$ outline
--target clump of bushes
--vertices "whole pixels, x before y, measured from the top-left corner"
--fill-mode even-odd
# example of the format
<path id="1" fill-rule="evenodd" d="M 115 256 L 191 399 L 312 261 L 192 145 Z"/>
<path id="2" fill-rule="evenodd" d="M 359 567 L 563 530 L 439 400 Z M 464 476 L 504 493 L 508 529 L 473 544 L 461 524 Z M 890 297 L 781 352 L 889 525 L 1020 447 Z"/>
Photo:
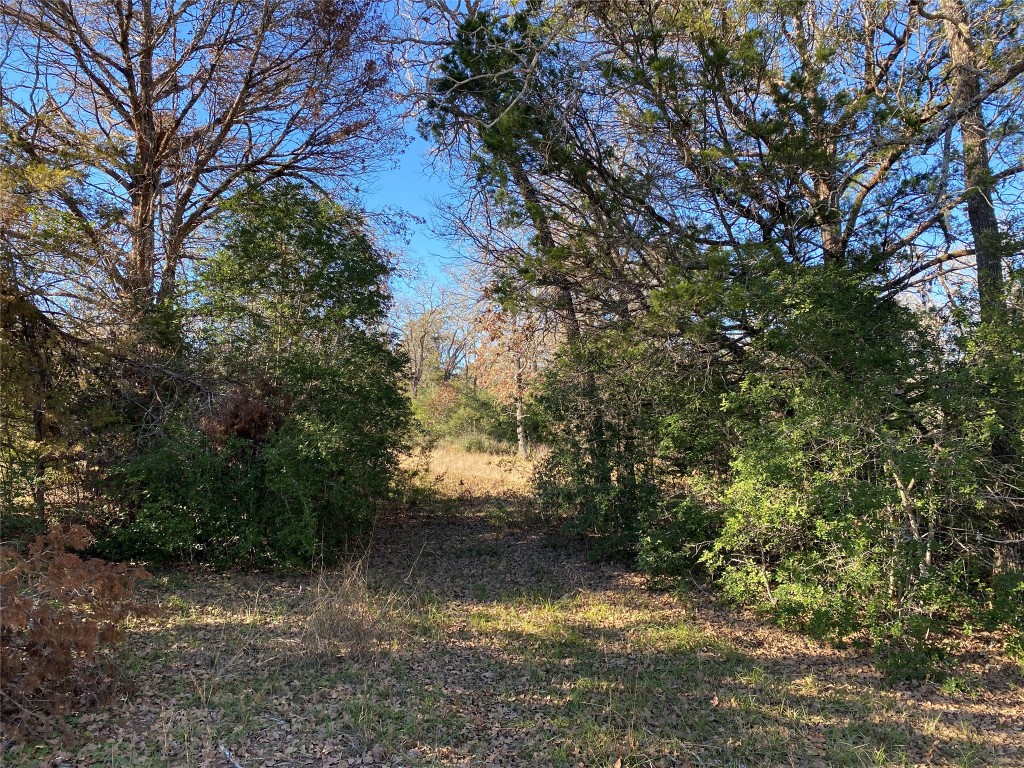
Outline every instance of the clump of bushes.
<path id="1" fill-rule="evenodd" d="M 444 441 L 470 451 L 503 454 L 514 452 L 516 435 L 515 418 L 510 407 L 504 405 L 492 394 L 458 379 L 445 382 L 437 382 L 421 387 L 412 401 L 413 414 L 426 442 Z"/>
<path id="2" fill-rule="evenodd" d="M 11 547 L 0 548 L 0 665 L 3 671 L 0 687 L 0 716 L 9 735 L 24 738 L 50 731 L 55 717 L 75 708 L 102 701 L 112 690 L 115 682 L 110 666 L 110 652 L 123 637 L 123 620 L 143 609 L 132 594 L 136 582 L 147 575 L 143 570 L 80 555 L 94 540 L 82 526 L 56 527 L 34 539 L 23 552 Z"/>
<path id="3" fill-rule="evenodd" d="M 942 659 L 943 637 L 961 627 L 1012 628 L 1024 620 L 1024 598 L 1014 574 L 1001 571 L 993 544 L 1018 534 L 1024 524 L 1022 482 L 1024 378 L 1020 324 L 938 335 L 928 315 L 878 295 L 872 283 L 822 269 L 778 274 L 760 300 L 773 324 L 746 344 L 742 360 L 719 368 L 715 357 L 701 358 L 701 346 L 669 345 L 623 331 L 613 344 L 585 340 L 550 371 L 539 395 L 551 425 L 551 451 L 538 474 L 541 503 L 590 537 L 593 553 L 627 558 L 663 585 L 685 577 L 712 580 L 733 603 L 754 608 L 782 624 L 836 643 L 854 642 L 873 647 L 891 676 L 928 674 Z"/>
<path id="4" fill-rule="evenodd" d="M 192 363 L 211 383 L 184 396 L 137 452 L 110 472 L 110 492 L 119 500 L 121 512 L 102 532 L 101 551 L 116 556 L 297 567 L 337 557 L 348 539 L 366 528 L 389 493 L 411 416 L 399 384 L 403 366 L 383 328 L 388 297 L 383 287 L 390 268 L 385 254 L 376 247 L 359 215 L 314 197 L 292 183 L 248 190 L 231 201 L 219 222 L 223 245 L 197 273 L 196 302 L 189 310 L 194 326 Z"/>

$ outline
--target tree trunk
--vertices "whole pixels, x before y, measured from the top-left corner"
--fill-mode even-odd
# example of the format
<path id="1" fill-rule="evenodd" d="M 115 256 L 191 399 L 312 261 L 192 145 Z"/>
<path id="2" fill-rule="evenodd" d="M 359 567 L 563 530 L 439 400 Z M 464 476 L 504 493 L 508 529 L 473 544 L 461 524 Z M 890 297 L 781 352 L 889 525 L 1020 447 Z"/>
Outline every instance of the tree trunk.
<path id="1" fill-rule="evenodd" d="M 517 353 L 515 357 L 516 423 L 516 428 L 519 458 L 527 459 L 527 444 L 525 424 L 524 403 L 525 394 L 523 357 L 521 353 Z"/>
<path id="2" fill-rule="evenodd" d="M 585 416 L 585 430 L 589 439 L 591 455 L 594 468 L 595 482 L 600 485 L 611 485 L 611 472 L 604 420 L 599 401 L 596 378 L 590 365 L 584 360 L 580 360 L 582 379 L 582 393 L 591 410 Z M 555 239 L 538 193 L 522 166 L 516 161 L 508 161 L 508 168 L 524 200 L 529 215 L 538 234 L 538 242 L 546 256 L 555 250 Z M 571 290 L 565 284 L 558 287 L 562 299 L 561 314 L 568 344 L 578 354 L 583 354 L 582 331 Z"/>
<path id="3" fill-rule="evenodd" d="M 835 189 L 823 176 L 814 180 L 814 188 L 817 198 L 819 225 L 822 248 L 823 262 L 827 267 L 844 263 L 844 247 L 841 227 L 839 221 L 839 211 Z"/>
<path id="4" fill-rule="evenodd" d="M 136 139 L 135 153 L 132 159 L 130 197 L 132 211 L 131 238 L 128 283 L 131 294 L 130 299 L 136 312 L 143 313 L 149 309 L 156 297 L 157 225 L 157 211 L 159 199 L 161 145 L 162 141 L 157 125 L 153 63 L 154 37 L 152 6 L 148 1 L 140 5 L 140 49 L 135 76 L 129 80 L 128 102 L 131 109 L 132 130 Z"/>
<path id="5" fill-rule="evenodd" d="M 1005 311 L 1002 266 L 1002 239 L 993 203 L 995 185 L 990 166 L 986 128 L 981 100 L 981 74 L 973 40 L 970 33 L 970 21 L 962 0 L 938 0 L 948 44 L 953 78 L 953 105 L 959 115 L 959 126 L 962 138 L 966 203 L 975 250 L 981 321 L 985 323 L 997 321 Z"/>
<path id="6" fill-rule="evenodd" d="M 156 184 L 147 171 L 142 171 L 136 176 L 131 198 L 132 206 L 132 246 L 129 268 L 128 283 L 130 294 L 129 298 L 135 311 L 146 311 L 154 297 L 156 250 L 155 230 L 156 226 Z"/>
<path id="7" fill-rule="evenodd" d="M 46 523 L 46 475 L 47 465 L 43 454 L 46 438 L 45 423 L 46 417 L 45 402 L 36 402 L 33 406 L 33 426 L 36 455 L 33 471 L 32 487 L 33 503 L 40 521 Z"/>

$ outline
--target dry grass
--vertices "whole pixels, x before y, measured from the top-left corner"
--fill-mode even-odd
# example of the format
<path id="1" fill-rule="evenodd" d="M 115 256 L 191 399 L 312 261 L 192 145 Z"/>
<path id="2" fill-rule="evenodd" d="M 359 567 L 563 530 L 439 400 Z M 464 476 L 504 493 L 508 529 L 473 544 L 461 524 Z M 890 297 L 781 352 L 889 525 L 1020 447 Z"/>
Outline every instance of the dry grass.
<path id="1" fill-rule="evenodd" d="M 369 661 L 381 649 L 390 646 L 395 636 L 394 616 L 404 600 L 395 593 L 383 595 L 373 592 L 369 585 L 365 558 L 334 570 L 322 570 L 313 578 L 304 602 L 296 607 L 297 612 L 305 616 L 301 640 L 306 649 L 313 654 L 331 657 L 347 656 L 361 662 Z"/>
<path id="2" fill-rule="evenodd" d="M 426 453 L 420 452 L 411 458 L 408 465 L 423 473 L 424 478 L 447 496 L 461 498 L 506 497 L 512 495 L 527 495 L 530 491 L 530 481 L 534 464 L 532 460 L 523 461 L 516 457 L 464 451 L 459 448 L 441 443 Z"/>

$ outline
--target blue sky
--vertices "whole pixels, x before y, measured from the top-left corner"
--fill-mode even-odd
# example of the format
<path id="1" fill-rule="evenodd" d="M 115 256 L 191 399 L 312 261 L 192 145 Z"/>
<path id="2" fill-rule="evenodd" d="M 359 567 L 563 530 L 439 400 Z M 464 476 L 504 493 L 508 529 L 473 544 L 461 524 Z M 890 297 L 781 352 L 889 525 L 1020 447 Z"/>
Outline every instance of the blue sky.
<path id="1" fill-rule="evenodd" d="M 396 209 L 420 218 L 422 222 L 409 222 L 409 241 L 404 247 L 406 257 L 401 264 L 404 270 L 410 269 L 422 278 L 444 281 L 446 266 L 459 257 L 445 240 L 431 231 L 438 218 L 431 201 L 453 194 L 444 169 L 432 167 L 428 142 L 415 135 L 398 159 L 395 166 L 376 175 L 367 185 L 363 203 L 369 210 Z M 404 286 L 396 286 L 400 292 Z"/>

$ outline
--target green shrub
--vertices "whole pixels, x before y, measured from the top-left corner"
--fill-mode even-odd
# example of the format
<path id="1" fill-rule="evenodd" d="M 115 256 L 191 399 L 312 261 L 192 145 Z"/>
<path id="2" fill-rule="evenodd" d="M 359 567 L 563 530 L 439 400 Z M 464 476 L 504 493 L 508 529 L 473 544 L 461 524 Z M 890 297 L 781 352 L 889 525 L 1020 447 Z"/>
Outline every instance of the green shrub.
<path id="1" fill-rule="evenodd" d="M 879 294 L 871 281 L 850 270 L 784 268 L 769 272 L 760 285 L 753 269 L 743 299 L 750 317 L 763 319 L 762 331 L 750 337 L 741 359 L 721 368 L 714 357 L 702 357 L 701 330 L 687 321 L 688 292 L 666 289 L 657 296 L 653 323 L 677 323 L 676 337 L 665 345 L 632 330 L 606 329 L 563 354 L 543 383 L 538 397 L 550 426 L 552 450 L 536 476 L 542 506 L 594 540 L 598 551 L 630 558 L 660 584 L 676 578 L 711 577 L 730 601 L 757 609 L 782 624 L 837 643 L 854 641 L 878 648 L 889 675 L 935 674 L 945 632 L 983 620 L 991 626 L 1020 626 L 1019 593 L 1004 576 L 993 579 L 991 541 L 1021 526 L 1020 406 L 1024 402 L 1023 333 L 1005 326 L 939 337 L 929 316 Z"/>
<path id="2" fill-rule="evenodd" d="M 409 423 L 408 404 L 399 387 L 402 365 L 381 328 L 387 299 L 380 287 L 389 270 L 384 256 L 373 245 L 357 215 L 311 197 L 292 184 L 250 191 L 233 201 L 221 223 L 225 244 L 198 275 L 201 303 L 195 307 L 197 354 L 207 369 L 221 370 L 223 390 L 187 403 L 137 455 L 117 468 L 113 484 L 124 513 L 107 528 L 100 543 L 103 551 L 121 556 L 203 559 L 220 564 L 242 561 L 274 565 L 303 565 L 337 555 L 349 537 L 366 528 L 389 491 Z"/>
<path id="3" fill-rule="evenodd" d="M 412 401 L 413 415 L 428 440 L 445 440 L 463 445 L 468 450 L 482 450 L 488 452 L 505 453 L 510 451 L 516 438 L 514 415 L 509 408 L 503 405 L 489 392 L 476 388 L 460 379 L 449 381 L 432 383 L 422 386 Z"/>
<path id="4" fill-rule="evenodd" d="M 621 338 L 609 338 L 599 345 L 566 350 L 542 382 L 536 397 L 550 450 L 536 470 L 535 479 L 541 508 L 548 517 L 563 518 L 570 529 L 587 536 L 592 556 L 636 559 L 645 521 L 658 520 L 663 510 L 663 498 L 658 483 L 659 407 L 656 394 L 645 389 L 638 380 L 649 381 L 650 349 L 625 336 Z"/>
<path id="5" fill-rule="evenodd" d="M 674 579 L 690 578 L 699 573 L 700 558 L 703 551 L 712 544 L 721 524 L 716 506 L 694 497 L 685 497 L 680 500 L 665 500 L 640 520 L 641 533 L 638 541 L 636 564 L 639 569 L 653 577 L 656 584 L 665 584 Z"/>

